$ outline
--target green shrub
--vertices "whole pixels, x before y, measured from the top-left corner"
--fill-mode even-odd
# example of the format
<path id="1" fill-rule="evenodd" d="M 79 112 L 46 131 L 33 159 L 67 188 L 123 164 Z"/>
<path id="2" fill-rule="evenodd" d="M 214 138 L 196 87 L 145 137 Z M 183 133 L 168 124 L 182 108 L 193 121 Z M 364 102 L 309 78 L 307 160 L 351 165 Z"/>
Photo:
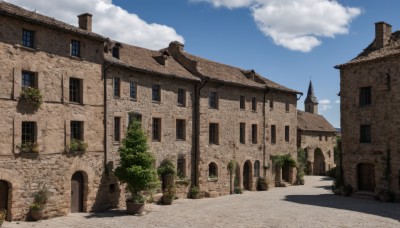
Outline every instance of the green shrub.
<path id="1" fill-rule="evenodd" d="M 193 186 L 190 190 L 190 194 L 191 198 L 196 199 L 197 199 L 200 193 L 200 189 L 196 186 Z"/>
<path id="2" fill-rule="evenodd" d="M 175 175 L 175 167 L 171 160 L 165 160 L 160 166 L 157 170 L 157 172 L 160 176 L 169 174 L 174 175 Z"/>
<path id="3" fill-rule="evenodd" d="M 243 193 L 243 189 L 239 187 L 235 187 L 234 189 L 234 193 L 237 194 L 242 194 Z"/>
<path id="4" fill-rule="evenodd" d="M 76 152 L 74 151 L 80 151 L 85 152 L 88 146 L 84 141 L 75 139 L 72 139 L 70 142 L 70 147 L 69 145 L 70 151 Z"/>
<path id="5" fill-rule="evenodd" d="M 272 160 L 273 162 L 276 166 L 285 167 L 296 167 L 296 161 L 288 154 L 284 154 L 286 155 L 276 155 L 272 156 Z"/>
<path id="6" fill-rule="evenodd" d="M 21 92 L 20 99 L 32 105 L 36 108 L 39 108 L 43 102 L 43 98 L 41 93 L 40 90 L 36 89 L 37 88 L 27 87 L 29 88 L 24 88 Z"/>
<path id="7" fill-rule="evenodd" d="M 227 167 L 229 171 L 230 174 L 233 174 L 234 170 L 235 172 L 236 164 L 237 162 L 234 160 L 230 160 Z"/>

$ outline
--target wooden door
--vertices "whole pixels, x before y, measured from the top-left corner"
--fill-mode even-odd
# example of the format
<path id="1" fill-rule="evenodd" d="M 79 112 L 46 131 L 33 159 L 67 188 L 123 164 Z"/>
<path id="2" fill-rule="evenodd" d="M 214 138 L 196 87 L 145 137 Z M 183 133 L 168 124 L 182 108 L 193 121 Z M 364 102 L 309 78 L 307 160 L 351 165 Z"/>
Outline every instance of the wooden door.
<path id="1" fill-rule="evenodd" d="M 288 182 L 289 182 L 290 178 L 289 179 L 290 175 L 290 167 L 286 166 L 285 165 L 282 169 L 282 180 Z"/>
<path id="2" fill-rule="evenodd" d="M 83 212 L 83 176 L 81 172 L 77 172 L 73 174 L 71 181 L 71 211 L 72 213 L 77 212 Z"/>
<path id="3" fill-rule="evenodd" d="M 363 191 L 375 192 L 375 168 L 373 164 L 359 164 L 358 167 L 358 190 Z"/>
<path id="4" fill-rule="evenodd" d="M 314 153 L 314 160 L 313 175 L 324 175 L 326 174 L 325 167 L 325 160 L 324 156 L 322 152 L 319 148 L 317 148 Z"/>
<path id="5" fill-rule="evenodd" d="M 4 210 L 3 209 L 8 211 L 9 210 L 8 205 L 8 189 L 9 187 L 7 182 L 3 181 L 0 180 L 0 210 Z"/>
<path id="6" fill-rule="evenodd" d="M 247 190 L 251 190 L 250 185 L 250 177 L 251 179 L 250 172 L 250 167 L 249 162 L 245 162 L 243 170 L 243 188 Z"/>

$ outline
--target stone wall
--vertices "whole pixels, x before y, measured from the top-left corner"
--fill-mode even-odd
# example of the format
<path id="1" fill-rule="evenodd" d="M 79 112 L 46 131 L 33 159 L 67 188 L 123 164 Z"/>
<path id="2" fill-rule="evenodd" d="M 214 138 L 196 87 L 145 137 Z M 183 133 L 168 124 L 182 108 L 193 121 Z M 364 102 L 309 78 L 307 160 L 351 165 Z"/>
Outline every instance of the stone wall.
<path id="1" fill-rule="evenodd" d="M 375 181 L 375 192 L 383 188 L 388 188 L 399 196 L 400 141 L 397 132 L 400 127 L 400 121 L 396 114 L 400 109 L 400 91 L 399 64 L 397 58 L 383 58 L 378 61 L 347 66 L 341 69 L 341 117 L 343 166 L 345 182 L 352 185 L 357 191 L 359 187 L 358 166 L 361 163 L 374 165 L 374 176 L 368 177 Z M 372 104 L 364 107 L 360 107 L 359 102 L 359 88 L 372 86 Z M 360 143 L 360 124 L 371 124 L 371 143 Z M 386 166 L 388 160 L 390 165 Z M 390 76 L 386 73 L 390 72 Z"/>

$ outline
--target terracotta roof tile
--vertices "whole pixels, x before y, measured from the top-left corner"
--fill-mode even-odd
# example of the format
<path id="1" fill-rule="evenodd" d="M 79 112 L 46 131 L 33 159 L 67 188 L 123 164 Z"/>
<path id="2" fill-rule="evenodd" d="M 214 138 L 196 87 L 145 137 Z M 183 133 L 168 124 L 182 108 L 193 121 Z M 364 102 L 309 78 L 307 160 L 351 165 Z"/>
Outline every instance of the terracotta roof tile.
<path id="1" fill-rule="evenodd" d="M 332 132 L 336 132 L 336 130 L 322 115 L 314 114 L 298 110 L 297 111 L 298 129 L 305 131 L 313 131 Z"/>

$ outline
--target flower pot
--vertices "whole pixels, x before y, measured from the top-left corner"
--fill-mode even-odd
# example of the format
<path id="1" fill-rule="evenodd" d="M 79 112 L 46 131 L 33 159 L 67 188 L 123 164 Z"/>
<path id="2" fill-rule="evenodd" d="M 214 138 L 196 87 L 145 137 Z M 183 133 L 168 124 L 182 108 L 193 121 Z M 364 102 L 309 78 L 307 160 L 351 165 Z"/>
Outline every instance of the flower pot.
<path id="1" fill-rule="evenodd" d="M 163 200 L 163 204 L 167 205 L 171 205 L 174 199 L 170 197 L 163 197 L 162 200 Z"/>
<path id="2" fill-rule="evenodd" d="M 267 191 L 268 189 L 268 184 L 266 183 L 260 183 L 260 187 L 261 191 Z"/>
<path id="3" fill-rule="evenodd" d="M 127 213 L 132 215 L 137 214 L 141 214 L 144 210 L 145 203 L 140 203 L 126 202 L 127 209 Z"/>
<path id="4" fill-rule="evenodd" d="M 37 221 L 42 219 L 43 217 L 43 211 L 45 210 L 41 209 L 33 209 L 35 210 L 30 210 L 30 214 L 33 221 Z"/>

